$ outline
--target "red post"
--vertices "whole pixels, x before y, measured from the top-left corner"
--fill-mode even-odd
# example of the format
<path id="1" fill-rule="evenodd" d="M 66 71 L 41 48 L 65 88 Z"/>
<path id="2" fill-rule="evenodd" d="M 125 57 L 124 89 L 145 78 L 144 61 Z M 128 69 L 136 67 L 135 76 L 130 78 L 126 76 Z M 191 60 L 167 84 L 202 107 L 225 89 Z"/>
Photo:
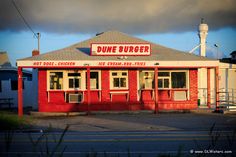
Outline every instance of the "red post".
<path id="1" fill-rule="evenodd" d="M 22 82 L 23 80 L 22 75 L 23 77 L 22 72 L 22 68 L 20 67 L 18 67 L 18 116 L 21 117 L 23 116 L 23 91 L 22 87 L 23 83 Z"/>
<path id="2" fill-rule="evenodd" d="M 154 82 L 155 86 L 155 113 L 159 112 L 158 111 L 158 69 L 159 68 L 155 67 L 154 74 L 155 79 L 154 80 L 155 84 Z"/>
<path id="3" fill-rule="evenodd" d="M 91 100 L 90 93 L 90 69 L 91 68 L 87 67 L 87 81 L 86 79 L 87 83 L 87 102 L 88 100 L 87 104 L 88 102 L 87 106 L 88 104 L 87 109 L 87 113 L 89 116 L 90 112 L 90 104 Z"/>
<path id="4" fill-rule="evenodd" d="M 219 67 L 216 67 L 215 70 L 215 81 L 216 79 L 215 84 L 216 82 L 215 87 L 216 91 L 214 92 L 216 92 L 215 96 L 216 94 L 216 110 L 218 110 L 219 104 Z"/>
<path id="5" fill-rule="evenodd" d="M 207 68 L 207 104 L 208 108 L 211 108 L 211 96 L 210 83 L 210 68 Z"/>

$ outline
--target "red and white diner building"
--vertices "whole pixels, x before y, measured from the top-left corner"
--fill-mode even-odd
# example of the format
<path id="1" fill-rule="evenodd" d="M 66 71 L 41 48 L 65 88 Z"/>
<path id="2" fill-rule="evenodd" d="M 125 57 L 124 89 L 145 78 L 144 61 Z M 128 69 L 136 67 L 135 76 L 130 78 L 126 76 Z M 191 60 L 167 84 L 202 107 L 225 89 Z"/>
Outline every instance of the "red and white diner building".
<path id="1" fill-rule="evenodd" d="M 38 70 L 38 112 L 77 112 L 106 111 L 123 111 L 152 110 L 156 112 L 164 110 L 190 110 L 198 108 L 198 73 L 199 69 L 207 69 L 207 77 L 204 79 L 207 84 L 207 94 L 209 98 L 206 103 L 210 105 L 210 81 L 214 75 L 216 100 L 216 106 L 219 98 L 217 94 L 219 87 L 218 75 L 219 71 L 219 61 L 196 55 L 168 48 L 116 31 L 107 31 L 85 41 L 73 45 L 66 48 L 42 54 L 34 52 L 32 57 L 17 60 L 18 72 L 18 101 L 19 115 L 23 114 L 22 107 L 22 68 L 33 68 Z M 209 79 L 212 70 L 215 72 Z"/>

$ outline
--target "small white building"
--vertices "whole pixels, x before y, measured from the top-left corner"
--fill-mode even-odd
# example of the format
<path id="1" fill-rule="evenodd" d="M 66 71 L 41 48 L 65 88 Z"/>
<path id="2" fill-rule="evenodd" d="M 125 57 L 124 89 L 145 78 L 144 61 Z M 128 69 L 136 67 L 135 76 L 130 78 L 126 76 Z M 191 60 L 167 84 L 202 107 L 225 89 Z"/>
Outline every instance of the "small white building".
<path id="1" fill-rule="evenodd" d="M 219 65 L 219 79 L 218 77 L 219 83 L 219 104 L 222 105 L 231 105 L 236 104 L 236 55 L 236 51 L 235 51 L 231 53 L 231 58 L 228 58 L 220 60 Z M 215 69 L 199 68 L 198 71 L 198 95 L 199 103 L 200 107 L 203 107 L 214 108 L 216 103 L 216 97 L 215 93 L 216 89 L 215 88 L 216 84 L 215 77 Z M 199 26 L 200 52 L 200 56 L 206 57 L 206 40 L 208 32 L 208 25 L 206 24 L 202 21 L 200 25 Z M 209 77 L 211 79 L 206 79 Z"/>
<path id="2" fill-rule="evenodd" d="M 13 108 L 17 108 L 17 103 L 18 97 L 17 99 L 18 81 L 17 83 L 18 77 L 18 72 L 17 68 L 12 66 L 10 62 L 8 57 L 7 52 L 0 52 L 0 109 L 6 108 L 10 107 L 8 105 L 3 103 L 10 102 L 12 103 L 11 107 Z M 23 74 L 23 88 L 24 100 L 25 107 L 29 107 L 30 106 L 34 108 L 37 108 L 37 93 L 36 95 L 34 91 L 38 91 L 33 89 L 37 86 L 37 83 L 32 83 L 36 81 L 32 76 L 32 72 L 30 71 L 25 71 L 24 69 Z"/>

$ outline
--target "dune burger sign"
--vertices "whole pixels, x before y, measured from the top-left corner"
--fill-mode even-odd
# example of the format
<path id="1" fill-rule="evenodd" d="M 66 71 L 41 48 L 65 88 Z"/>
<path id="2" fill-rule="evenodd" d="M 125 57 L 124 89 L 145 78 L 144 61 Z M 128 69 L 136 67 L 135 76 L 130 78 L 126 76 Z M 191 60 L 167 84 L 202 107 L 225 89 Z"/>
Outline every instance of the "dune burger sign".
<path id="1" fill-rule="evenodd" d="M 92 43 L 91 46 L 91 55 L 105 55 L 103 56 L 109 55 L 118 55 L 116 56 L 122 55 L 126 56 L 127 55 L 139 55 L 143 56 L 150 55 L 151 53 L 151 48 L 150 44 L 144 43 L 136 44 L 138 43 L 117 43 L 113 44 L 109 43 Z"/>

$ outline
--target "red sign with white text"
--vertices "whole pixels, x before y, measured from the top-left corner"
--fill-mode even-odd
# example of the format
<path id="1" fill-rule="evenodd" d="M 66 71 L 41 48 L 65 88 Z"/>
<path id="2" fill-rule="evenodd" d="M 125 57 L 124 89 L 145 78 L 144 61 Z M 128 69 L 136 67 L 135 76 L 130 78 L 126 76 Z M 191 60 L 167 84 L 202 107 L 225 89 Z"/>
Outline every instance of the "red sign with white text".
<path id="1" fill-rule="evenodd" d="M 91 46 L 91 55 L 95 55 L 110 56 L 114 55 L 115 56 L 147 56 L 151 54 L 151 45 L 146 43 L 114 43 L 116 44 L 108 43 L 92 43 Z"/>

